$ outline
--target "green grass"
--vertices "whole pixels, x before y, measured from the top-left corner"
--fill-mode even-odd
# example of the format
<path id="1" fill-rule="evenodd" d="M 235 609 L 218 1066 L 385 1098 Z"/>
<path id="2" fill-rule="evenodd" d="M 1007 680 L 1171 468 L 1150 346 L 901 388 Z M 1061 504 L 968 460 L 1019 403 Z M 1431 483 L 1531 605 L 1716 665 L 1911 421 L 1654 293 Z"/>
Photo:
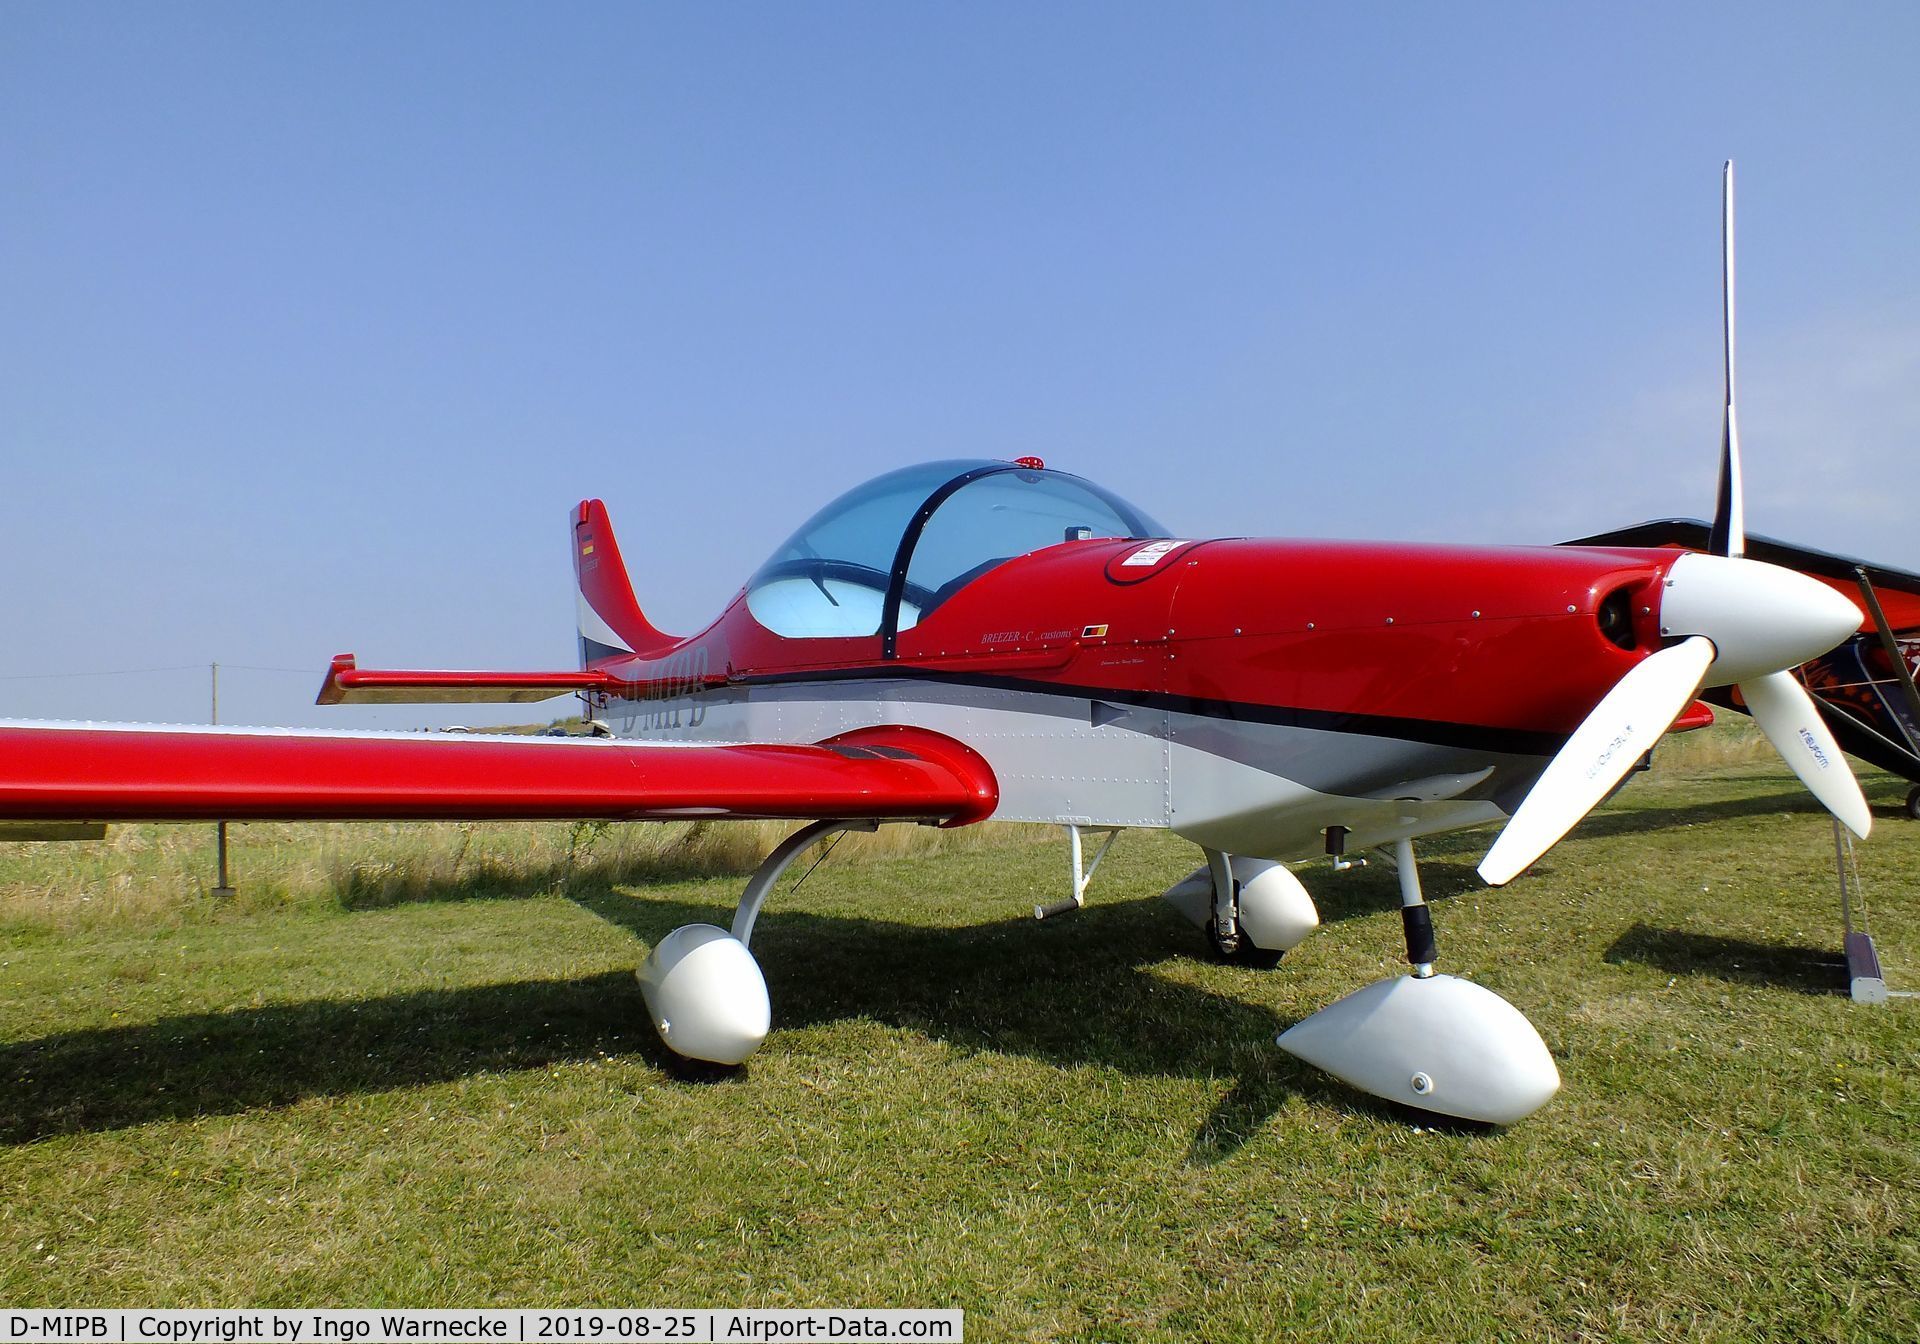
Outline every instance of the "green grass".
<path id="1" fill-rule="evenodd" d="M 1444 968 L 1480 979 L 1527 1011 L 1557 1055 L 1566 1087 L 1544 1111 L 1508 1131 L 1426 1124 L 1346 1089 L 1273 1048 L 1278 1029 L 1399 966 L 1393 876 L 1306 869 L 1327 926 L 1272 973 L 1209 963 L 1197 932 L 1152 895 L 1194 865 L 1196 852 L 1162 835 L 1123 836 L 1081 914 L 1036 926 L 1026 911 L 1065 887 L 1064 844 L 1018 828 L 852 842 L 769 908 L 754 939 L 775 1001 L 775 1033 L 745 1071 L 717 1081 L 683 1077 L 654 1042 L 631 971 L 649 942 L 689 919 L 725 922 L 761 834 L 519 827 L 238 828 L 238 903 L 201 896 L 211 849 L 203 828 L 135 828 L 92 846 L 0 846 L 0 1303 L 44 1305 L 955 1305 L 974 1339 L 1920 1339 L 1915 1003 L 1857 1007 L 1842 996 L 1829 827 L 1782 769 L 1709 738 L 1688 760 L 1641 778 L 1512 888 L 1489 893 L 1472 877 L 1485 832 L 1423 845 Z M 1895 817 L 1903 782 L 1869 775 L 1879 828 L 1859 855 L 1890 977 L 1920 982 L 1919 825 Z"/>

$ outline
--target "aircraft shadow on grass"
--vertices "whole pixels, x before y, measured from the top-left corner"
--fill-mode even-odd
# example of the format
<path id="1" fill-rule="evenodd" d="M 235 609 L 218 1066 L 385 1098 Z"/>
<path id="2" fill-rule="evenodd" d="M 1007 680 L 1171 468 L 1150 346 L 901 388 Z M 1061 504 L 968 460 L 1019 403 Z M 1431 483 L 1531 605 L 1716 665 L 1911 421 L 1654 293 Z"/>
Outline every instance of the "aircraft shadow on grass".
<path id="1" fill-rule="evenodd" d="M 1843 994 L 1847 991 L 1846 959 L 1833 949 L 1767 943 L 1637 923 L 1615 940 L 1603 957 L 1612 964 L 1632 962 L 1653 967 L 1671 975 L 1708 976 L 1740 984 L 1778 988 L 1815 996 Z"/>
<path id="2" fill-rule="evenodd" d="M 85 1030 L 0 1045 L 0 1143 L 18 1144 L 62 1134 L 102 1131 L 170 1119 L 233 1113 L 293 1103 L 309 1097 L 371 1092 L 495 1071 L 523 1069 L 629 1050 L 641 1033 L 651 1034 L 633 977 L 611 972 L 572 980 L 528 981 L 358 999 L 326 999 L 176 1016 L 137 1026 Z"/>
<path id="3" fill-rule="evenodd" d="M 1571 834 L 1576 838 L 1594 838 L 1636 834 L 1727 821 L 1734 818 L 1799 813 L 1826 823 L 1830 814 L 1810 793 L 1791 787 L 1783 791 L 1755 796 L 1683 805 L 1634 808 L 1593 812 Z M 1869 776 L 1862 784 L 1876 821 L 1901 817 L 1907 781 L 1881 781 Z M 1716 782 L 1768 784 L 1782 783 L 1778 775 L 1716 775 Z M 1631 784 L 1625 798 L 1632 801 Z"/>
<path id="4" fill-rule="evenodd" d="M 1182 953 L 1203 955 L 1200 934 L 1156 900 L 1103 903 L 1039 927 L 1027 917 L 953 929 L 777 909 L 777 897 L 753 939 L 781 1029 L 864 1017 L 966 1048 L 1024 1055 L 1057 1065 L 1113 1067 L 1132 1074 L 1235 1080 L 1194 1134 L 1189 1161 L 1216 1162 L 1237 1150 L 1293 1094 L 1377 1115 L 1405 1115 L 1401 1109 L 1348 1089 L 1271 1045 L 1289 1022 L 1261 1006 L 1154 976 L 1146 967 Z M 657 1041 L 632 974 L 611 972 L 573 979 L 537 980 L 356 999 L 325 999 L 171 1017 L 145 1025 L 86 1030 L 0 1045 L 0 1144 L 19 1144 L 62 1134 L 103 1131 L 163 1120 L 287 1105 L 309 1097 L 349 1095 L 608 1056 L 638 1056 L 680 1079 L 695 1079 Z M 682 923 L 729 923 L 731 907 L 622 895 L 602 879 L 573 896 L 583 907 L 651 944 Z M 1382 873 L 1322 908 L 1329 921 L 1381 910 L 1392 874 Z M 1449 890 L 1466 879 L 1452 874 L 1440 886 Z"/>

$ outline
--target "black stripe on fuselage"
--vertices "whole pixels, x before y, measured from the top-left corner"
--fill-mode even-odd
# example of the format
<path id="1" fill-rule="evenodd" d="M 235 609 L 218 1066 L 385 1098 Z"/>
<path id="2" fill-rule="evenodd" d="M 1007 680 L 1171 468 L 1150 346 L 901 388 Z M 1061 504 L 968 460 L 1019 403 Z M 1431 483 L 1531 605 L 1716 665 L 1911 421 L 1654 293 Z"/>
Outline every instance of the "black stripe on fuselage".
<path id="1" fill-rule="evenodd" d="M 1383 738 L 1462 749 L 1522 756 L 1552 757 L 1566 741 L 1568 735 L 1443 721 L 1299 708 L 1165 693 L 1078 685 L 1003 675 L 965 673 L 896 664 L 879 668 L 841 669 L 743 676 L 730 683 L 751 688 L 801 684 L 850 683 L 883 680 L 910 680 L 1114 703 L 1234 722 L 1247 722 Z"/>

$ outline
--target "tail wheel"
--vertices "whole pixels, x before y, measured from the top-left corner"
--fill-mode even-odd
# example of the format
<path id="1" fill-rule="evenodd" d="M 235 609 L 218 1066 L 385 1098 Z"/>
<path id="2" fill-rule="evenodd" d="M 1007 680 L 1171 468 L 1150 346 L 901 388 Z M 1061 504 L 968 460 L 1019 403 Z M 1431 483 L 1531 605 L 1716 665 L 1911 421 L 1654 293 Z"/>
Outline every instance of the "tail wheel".
<path id="1" fill-rule="evenodd" d="M 1905 811 L 1908 818 L 1914 820 L 1920 820 L 1920 785 L 1916 785 L 1908 794 L 1905 801 Z"/>

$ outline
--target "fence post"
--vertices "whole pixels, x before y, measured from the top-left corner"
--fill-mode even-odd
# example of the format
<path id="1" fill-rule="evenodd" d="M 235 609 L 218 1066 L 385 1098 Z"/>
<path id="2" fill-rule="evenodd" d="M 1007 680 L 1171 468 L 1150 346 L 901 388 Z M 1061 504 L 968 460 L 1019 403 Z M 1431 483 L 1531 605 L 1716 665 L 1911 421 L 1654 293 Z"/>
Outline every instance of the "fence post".
<path id="1" fill-rule="evenodd" d="M 217 870 L 217 883 L 211 894 L 218 897 L 230 898 L 236 894 L 229 882 L 227 822 L 219 821 L 216 825 Z M 210 664 L 211 678 L 211 697 L 210 720 L 213 725 L 218 726 L 218 661 Z"/>

